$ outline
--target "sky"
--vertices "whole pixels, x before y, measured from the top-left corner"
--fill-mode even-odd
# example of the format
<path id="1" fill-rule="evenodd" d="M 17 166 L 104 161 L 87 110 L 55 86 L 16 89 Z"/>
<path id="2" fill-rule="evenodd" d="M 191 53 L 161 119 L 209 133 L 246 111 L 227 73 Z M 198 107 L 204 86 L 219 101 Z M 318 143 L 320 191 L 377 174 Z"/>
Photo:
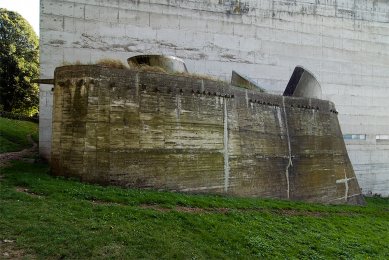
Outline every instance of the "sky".
<path id="1" fill-rule="evenodd" d="M 0 0 L 0 8 L 5 8 L 9 10 L 18 12 L 21 15 L 28 21 L 33 28 L 37 35 L 39 36 L 39 0 Z"/>

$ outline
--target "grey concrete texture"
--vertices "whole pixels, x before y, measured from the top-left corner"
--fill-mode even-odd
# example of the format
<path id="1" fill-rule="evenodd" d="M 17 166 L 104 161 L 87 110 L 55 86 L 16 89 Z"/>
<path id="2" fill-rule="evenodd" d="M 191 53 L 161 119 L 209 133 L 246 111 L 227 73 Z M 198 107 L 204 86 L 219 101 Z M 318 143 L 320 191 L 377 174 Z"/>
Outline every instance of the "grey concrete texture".
<path id="1" fill-rule="evenodd" d="M 363 204 L 364 200 L 347 153 L 339 125 L 334 104 L 325 100 L 287 97 L 234 87 L 222 82 L 181 75 L 177 75 L 93 66 L 67 66 L 57 68 L 55 74 L 54 109 L 51 165 L 53 174 L 80 178 L 85 181 L 139 188 L 150 188 L 186 192 L 227 194 L 237 196 L 267 197 L 335 204 Z"/>
<path id="2" fill-rule="evenodd" d="M 306 0 L 287 1 L 275 0 L 222 1 L 216 0 L 172 1 L 151 1 L 147 0 L 131 1 L 41 0 L 40 42 L 41 50 L 41 78 L 52 78 L 55 67 L 68 63 L 93 63 L 102 58 L 120 59 L 125 64 L 128 57 L 141 54 L 159 54 L 176 56 L 184 60 L 191 72 L 212 75 L 229 82 L 232 69 L 243 73 L 272 93 L 282 94 L 296 65 L 302 65 L 313 73 L 321 84 L 324 98 L 335 103 L 339 112 L 338 116 L 343 134 L 367 135 L 364 140 L 345 140 L 348 152 L 363 193 L 389 196 L 389 143 L 377 140 L 375 136 L 389 134 L 389 86 L 389 2 L 384 0 L 330 0 L 326 1 Z M 43 156 L 50 159 L 52 116 L 52 94 L 50 85 L 41 85 L 40 102 L 40 149 Z"/>
<path id="3" fill-rule="evenodd" d="M 231 85 L 245 88 L 254 90 L 253 89 L 257 90 L 261 92 L 264 92 L 264 89 L 258 85 L 258 84 L 248 77 L 235 71 L 232 71 L 231 80 Z"/>
<path id="4" fill-rule="evenodd" d="M 161 69 L 166 72 L 171 73 L 189 73 L 183 60 L 173 56 L 159 55 L 136 55 L 127 59 L 128 64 L 130 68 L 136 69 L 141 68 L 145 66 L 152 67 L 156 67 Z"/>
<path id="5" fill-rule="evenodd" d="M 305 69 L 301 66 L 297 66 L 294 70 L 292 75 L 289 81 L 283 94 L 285 96 L 303 97 L 310 98 L 322 99 L 322 90 L 320 84 L 312 73 Z"/>

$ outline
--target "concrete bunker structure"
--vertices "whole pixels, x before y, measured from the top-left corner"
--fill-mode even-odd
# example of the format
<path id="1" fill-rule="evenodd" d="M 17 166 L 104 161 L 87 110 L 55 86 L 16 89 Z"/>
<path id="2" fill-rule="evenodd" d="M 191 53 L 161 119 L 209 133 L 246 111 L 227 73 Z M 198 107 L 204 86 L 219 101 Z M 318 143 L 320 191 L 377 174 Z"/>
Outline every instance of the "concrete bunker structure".
<path id="1" fill-rule="evenodd" d="M 55 68 L 51 166 L 53 174 L 79 178 L 83 181 L 141 188 L 150 188 L 186 192 L 226 194 L 237 196 L 256 196 L 326 203 L 339 203 L 362 204 L 364 200 L 347 153 L 338 121 L 335 107 L 332 102 L 319 99 L 266 94 L 254 89 L 250 90 L 236 87 L 223 82 L 189 76 L 182 74 L 178 75 L 130 69 L 117 69 L 94 65 L 75 65 Z"/>

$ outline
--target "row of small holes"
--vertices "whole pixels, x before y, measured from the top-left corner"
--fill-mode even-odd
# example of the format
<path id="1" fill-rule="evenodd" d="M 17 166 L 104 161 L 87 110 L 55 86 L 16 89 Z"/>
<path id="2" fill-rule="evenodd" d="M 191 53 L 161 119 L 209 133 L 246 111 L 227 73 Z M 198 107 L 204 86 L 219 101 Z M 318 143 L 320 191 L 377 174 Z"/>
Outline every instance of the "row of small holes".
<path id="1" fill-rule="evenodd" d="M 273 103 L 258 100 L 254 100 L 250 99 L 249 102 L 251 103 L 255 103 L 265 105 L 274 106 L 279 107 L 279 104 L 271 104 Z M 317 105 L 316 107 L 310 106 L 297 105 L 297 108 L 309 109 L 320 110 L 320 109 Z M 338 114 L 338 111 L 331 109 L 330 112 L 336 114 Z M 291 107 L 294 107 L 294 105 L 291 105 Z"/>
<path id="2" fill-rule="evenodd" d="M 338 111 L 331 109 L 330 111 L 331 113 L 338 114 Z"/>
<path id="3" fill-rule="evenodd" d="M 226 95 L 228 94 L 223 95 L 219 93 L 213 92 L 214 93 L 203 91 L 204 92 L 196 91 L 192 90 L 192 95 L 196 94 L 201 95 L 199 94 L 205 95 L 212 96 L 210 95 L 228 98 L 234 98 L 234 95 Z M 250 99 L 249 102 L 254 103 L 265 105 L 274 106 L 279 107 L 279 104 L 271 104 L 273 103 L 258 100 L 254 100 Z M 301 105 L 297 105 L 297 108 L 310 109 L 320 110 L 319 109 L 319 107 L 305 106 Z M 141 89 L 142 91 L 146 91 L 146 86 L 145 84 L 141 84 Z M 338 114 L 338 111 L 331 109 L 330 112 L 336 114 Z M 156 87 L 154 90 L 154 92 L 160 92 L 160 90 Z M 169 88 L 167 92 L 167 93 L 171 93 L 173 91 Z M 180 94 L 183 94 L 183 90 L 181 89 L 179 90 Z M 294 105 L 291 105 L 291 107 L 294 107 Z"/>
<path id="4" fill-rule="evenodd" d="M 199 90 L 195 92 L 196 91 L 192 90 L 192 95 L 198 94 L 196 95 L 206 95 L 211 96 L 211 95 L 220 97 L 229 98 L 234 98 L 234 97 L 233 93 L 232 95 L 226 94 L 222 95 L 224 94 L 214 92 L 212 93 L 208 91 L 207 93 L 206 91 L 200 92 Z"/>
<path id="5" fill-rule="evenodd" d="M 194 94 L 201 95 L 201 94 L 204 95 L 212 96 L 210 95 L 216 96 L 228 98 L 234 98 L 234 95 L 224 94 L 224 95 L 219 93 L 213 92 L 214 93 L 203 91 L 204 92 L 196 91 L 192 90 L 191 93 L 193 96 Z M 145 84 L 141 84 L 141 91 L 146 91 L 146 86 Z M 157 86 L 156 88 L 153 89 L 154 92 L 160 92 L 160 91 Z M 168 94 L 172 93 L 172 89 L 171 91 L 170 87 L 167 91 Z M 184 92 L 183 89 L 180 89 L 179 92 L 181 94 L 185 93 Z"/>
<path id="6" fill-rule="evenodd" d="M 264 105 L 273 106 L 279 107 L 279 104 L 274 104 L 272 103 L 259 100 L 251 100 L 250 98 L 249 102 L 251 103 L 255 103 Z"/>
<path id="7" fill-rule="evenodd" d="M 297 105 L 297 108 L 310 109 L 319 110 L 319 107 L 318 106 L 314 107 L 311 106 Z M 293 107 L 293 105 L 290 106 Z"/>

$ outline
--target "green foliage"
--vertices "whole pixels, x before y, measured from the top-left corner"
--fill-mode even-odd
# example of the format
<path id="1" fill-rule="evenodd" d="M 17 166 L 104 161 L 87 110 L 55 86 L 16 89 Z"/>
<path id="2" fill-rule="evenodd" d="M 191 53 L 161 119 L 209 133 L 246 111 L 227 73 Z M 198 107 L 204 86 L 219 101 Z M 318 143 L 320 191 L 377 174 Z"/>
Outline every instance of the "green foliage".
<path id="1" fill-rule="evenodd" d="M 39 41 L 33 29 L 25 19 L 17 13 L 0 8 L 0 109 L 9 112 L 23 113 L 27 115 L 31 115 L 38 112 L 38 85 L 30 83 L 31 79 L 39 77 Z"/>
<path id="2" fill-rule="evenodd" d="M 2 170 L 0 197 L 0 240 L 15 240 L 15 246 L 42 259 L 58 258 L 79 259 L 92 258 L 169 259 L 173 258 L 186 259 L 256 259 L 260 258 L 273 259 L 287 258 L 296 259 L 389 259 L 389 199 L 381 198 L 367 198 L 367 206 L 335 206 L 265 199 L 243 198 L 203 195 L 194 195 L 100 186 L 81 183 L 71 180 L 49 176 L 47 165 L 16 162 L 12 167 Z"/>
<path id="3" fill-rule="evenodd" d="M 0 153 L 23 150 L 21 149 L 31 146 L 31 144 L 27 137 L 30 135 L 36 142 L 38 139 L 38 125 L 35 123 L 25 121 L 21 121 L 4 118 L 0 117 Z"/>

